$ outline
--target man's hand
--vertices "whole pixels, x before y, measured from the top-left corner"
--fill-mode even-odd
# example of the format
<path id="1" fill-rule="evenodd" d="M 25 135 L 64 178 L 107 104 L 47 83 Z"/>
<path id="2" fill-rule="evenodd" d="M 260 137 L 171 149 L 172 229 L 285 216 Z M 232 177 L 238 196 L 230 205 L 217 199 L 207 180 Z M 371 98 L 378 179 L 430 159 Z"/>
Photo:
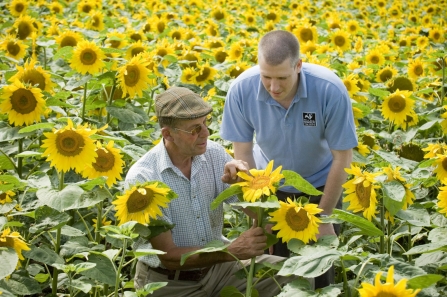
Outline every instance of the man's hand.
<path id="1" fill-rule="evenodd" d="M 320 224 L 319 227 L 319 234 L 316 235 L 317 239 L 321 238 L 323 236 L 328 235 L 332 235 L 336 236 L 335 230 L 334 229 L 333 224 L 328 223 L 326 224 Z"/>
<path id="2" fill-rule="evenodd" d="M 248 173 L 249 170 L 248 163 L 244 161 L 240 160 L 233 160 L 231 161 L 226 163 L 224 168 L 224 172 L 221 178 L 222 182 L 230 184 L 236 183 L 238 180 L 237 172 L 241 171 L 247 173 Z"/>
<path id="3" fill-rule="evenodd" d="M 251 259 L 253 257 L 262 255 L 267 245 L 267 237 L 264 235 L 263 228 L 259 227 L 253 227 L 248 230 L 242 233 L 237 239 L 232 242 L 228 248 L 229 252 L 236 257 L 241 260 Z"/>

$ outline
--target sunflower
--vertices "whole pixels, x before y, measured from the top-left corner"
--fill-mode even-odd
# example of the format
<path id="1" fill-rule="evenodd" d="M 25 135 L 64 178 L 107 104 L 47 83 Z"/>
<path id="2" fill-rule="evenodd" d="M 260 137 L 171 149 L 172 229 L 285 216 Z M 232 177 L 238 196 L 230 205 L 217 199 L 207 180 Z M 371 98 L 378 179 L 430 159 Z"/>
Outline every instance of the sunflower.
<path id="1" fill-rule="evenodd" d="M 70 61 L 70 66 L 75 70 L 82 74 L 90 73 L 91 74 L 95 74 L 100 72 L 104 66 L 104 60 L 106 56 L 103 52 L 94 42 L 85 40 L 78 43 L 73 51 L 73 55 Z"/>
<path id="2" fill-rule="evenodd" d="M 0 247 L 9 247 L 14 249 L 18 256 L 20 260 L 24 260 L 25 259 L 22 254 L 22 251 L 26 251 L 30 250 L 26 242 L 23 241 L 21 235 L 17 232 L 11 232 L 10 228 L 5 228 L 0 236 Z M 20 264 L 20 263 L 16 264 L 19 268 Z"/>
<path id="3" fill-rule="evenodd" d="M 170 63 L 168 59 L 163 58 L 167 55 L 174 55 L 175 53 L 173 46 L 168 39 L 164 39 L 162 40 L 157 42 L 157 44 L 155 48 L 151 53 L 154 57 L 155 61 L 161 62 L 164 67 L 167 67 Z"/>
<path id="4" fill-rule="evenodd" d="M 180 80 L 182 83 L 189 84 L 193 84 L 194 82 L 194 78 L 197 74 L 195 68 L 189 67 L 182 69 L 182 74 Z"/>
<path id="5" fill-rule="evenodd" d="M 198 67 L 197 73 L 193 78 L 193 80 L 194 84 L 202 87 L 214 80 L 217 74 L 217 70 L 210 66 L 208 61 L 207 63 Z"/>
<path id="6" fill-rule="evenodd" d="M 310 40 L 305 43 L 301 45 L 300 50 L 301 53 L 306 54 L 311 54 L 316 51 L 317 48 L 317 44 Z"/>
<path id="7" fill-rule="evenodd" d="M 383 65 L 385 62 L 385 58 L 382 52 L 378 49 L 372 49 L 374 50 L 370 50 L 366 56 L 366 63 L 369 64 Z"/>
<path id="8" fill-rule="evenodd" d="M 394 67 L 390 66 L 386 66 L 386 67 L 378 71 L 376 75 L 376 81 L 381 82 L 386 82 L 397 75 L 397 71 Z"/>
<path id="9" fill-rule="evenodd" d="M 59 129 L 53 129 L 53 131 L 44 133 L 45 138 L 41 147 L 45 149 L 42 155 L 48 159 L 46 160 L 51 162 L 50 165 L 55 167 L 59 171 L 67 172 L 72 169 L 79 173 L 84 169 L 85 164 L 92 164 L 98 156 L 95 150 L 95 145 L 90 136 L 96 133 L 97 129 L 91 129 L 86 125 L 79 125 L 75 128 L 71 119 L 69 119 L 66 127 Z"/>
<path id="10" fill-rule="evenodd" d="M 3 91 L 0 97 L 1 100 L 0 107 L 3 113 L 7 114 L 9 119 L 9 123 L 17 126 L 26 125 L 30 125 L 36 122 L 40 122 L 45 109 L 45 100 L 41 97 L 43 97 L 41 90 L 38 88 L 34 88 L 30 86 L 25 86 L 21 81 L 15 81 L 12 85 L 4 86 L 2 89 Z"/>
<path id="11" fill-rule="evenodd" d="M 352 73 L 343 79 L 343 82 L 348 92 L 350 97 L 352 98 L 356 93 L 360 91 L 360 89 L 357 85 L 358 81 L 356 77 L 356 74 Z"/>
<path id="12" fill-rule="evenodd" d="M 435 159 L 434 166 L 436 166 L 434 170 L 438 179 L 440 181 L 444 184 L 447 184 L 447 155 L 445 154 L 437 154 L 436 158 Z"/>
<path id="13" fill-rule="evenodd" d="M 424 75 L 424 64 L 421 59 L 418 58 L 411 61 L 410 62 L 408 68 L 408 74 L 411 78 L 416 79 Z"/>
<path id="14" fill-rule="evenodd" d="M 79 13 L 84 13 L 88 14 L 91 10 L 101 8 L 97 6 L 101 3 L 99 1 L 91 0 L 81 0 L 77 5 L 77 9 Z"/>
<path id="15" fill-rule="evenodd" d="M 106 217 L 103 217 L 101 221 L 100 227 L 101 226 L 107 226 L 111 225 L 112 221 L 108 221 Z M 97 219 L 92 219 L 93 223 L 92 225 L 96 230 L 97 226 Z"/>
<path id="16" fill-rule="evenodd" d="M 303 44 L 307 42 L 308 41 L 312 41 L 316 43 L 318 40 L 318 35 L 316 27 L 311 24 L 307 22 L 302 25 L 295 28 L 292 32 L 298 39 L 301 44 Z"/>
<path id="17" fill-rule="evenodd" d="M 96 152 L 98 156 L 91 166 L 87 166 L 82 172 L 83 177 L 86 178 L 92 179 L 103 176 L 107 176 L 107 184 L 110 188 L 118 180 L 122 180 L 121 174 L 123 169 L 124 161 L 122 160 L 122 156 L 119 149 L 114 148 L 114 142 L 110 141 L 105 148 L 103 147 L 100 142 L 97 142 Z"/>
<path id="18" fill-rule="evenodd" d="M 341 51 L 346 51 L 350 49 L 351 47 L 351 42 L 349 38 L 349 33 L 345 31 L 338 29 L 332 34 L 331 39 L 332 43 L 334 44 L 335 48 Z"/>
<path id="19" fill-rule="evenodd" d="M 249 171 L 251 175 L 249 175 L 243 172 L 238 172 L 237 175 L 245 181 L 233 184 L 233 186 L 237 185 L 241 186 L 243 194 L 243 199 L 248 202 L 254 202 L 259 199 L 263 195 L 269 196 L 276 193 L 277 188 L 279 185 L 279 181 L 285 177 L 280 173 L 282 166 L 277 167 L 273 172 L 273 159 L 268 164 L 265 170 L 252 169 Z"/>
<path id="20" fill-rule="evenodd" d="M 446 186 L 439 187 L 439 191 L 440 190 L 437 197 L 438 200 L 437 205 L 439 208 L 439 213 L 441 213 L 445 215 L 447 218 L 447 186 Z"/>
<path id="21" fill-rule="evenodd" d="M 377 150 L 381 148 L 376 144 L 376 139 L 374 135 L 375 134 L 365 133 L 361 133 L 359 139 L 370 148 L 374 150 Z"/>
<path id="22" fill-rule="evenodd" d="M 408 91 L 396 91 L 385 98 L 385 99 L 382 105 L 382 114 L 384 118 L 392 122 L 396 125 L 400 125 L 404 124 L 407 119 L 407 115 L 411 115 L 411 111 L 413 111 L 414 101 L 410 97 L 412 93 Z"/>
<path id="23" fill-rule="evenodd" d="M 17 39 L 10 35 L 6 37 L 5 37 L 0 47 L 6 54 L 6 56 L 10 57 L 16 60 L 19 60 L 23 58 L 26 54 L 26 50 L 28 47 L 28 45 L 24 44 L 22 41 Z"/>
<path id="24" fill-rule="evenodd" d="M 250 9 L 246 11 L 245 10 L 244 16 L 244 20 L 246 25 L 250 27 L 252 27 L 256 26 L 257 16 L 256 10 Z"/>
<path id="25" fill-rule="evenodd" d="M 351 35 L 355 35 L 360 30 L 360 26 L 357 20 L 349 20 L 346 24 L 345 26 L 347 30 Z"/>
<path id="26" fill-rule="evenodd" d="M 126 59 L 129 60 L 141 53 L 144 52 L 148 51 L 149 47 L 147 45 L 143 44 L 141 40 L 140 40 L 136 42 L 135 42 L 130 45 L 126 51 Z"/>
<path id="27" fill-rule="evenodd" d="M 414 297 L 419 293 L 420 289 L 413 290 L 411 289 L 406 289 L 407 280 L 403 278 L 396 284 L 394 284 L 394 266 L 390 266 L 387 275 L 385 284 L 382 284 L 381 281 L 382 271 L 378 272 L 375 278 L 375 286 L 368 283 L 362 283 L 362 287 L 358 290 L 360 297 L 394 296 L 405 297 Z"/>
<path id="28" fill-rule="evenodd" d="M 427 147 L 423 148 L 422 147 L 422 151 L 428 152 L 423 156 L 425 158 L 423 159 L 428 159 L 435 158 L 438 154 L 442 154 L 447 153 L 447 147 L 445 144 L 435 143 L 429 143 Z"/>
<path id="29" fill-rule="evenodd" d="M 160 207 L 166 208 L 169 201 L 170 201 L 169 196 L 173 192 L 167 187 L 159 187 L 157 182 L 152 182 L 139 185 L 137 185 L 128 190 L 121 196 L 117 196 L 118 199 L 112 202 L 115 206 L 116 211 L 115 215 L 119 221 L 119 225 L 129 221 L 136 221 L 142 224 L 148 224 L 151 218 L 156 219 L 159 215 L 161 218 L 162 214 Z"/>
<path id="30" fill-rule="evenodd" d="M 343 200 L 343 202 L 349 202 L 350 204 L 347 210 L 351 210 L 354 212 L 358 212 L 363 211 L 363 216 L 371 221 L 377 212 L 376 209 L 377 200 L 376 195 L 376 189 L 380 188 L 376 183 L 375 176 L 382 174 L 381 172 L 373 173 L 366 172 L 362 172 L 360 168 L 351 164 L 351 169 L 346 168 L 345 170 L 348 174 L 352 174 L 353 178 L 342 185 L 346 189 L 343 193 L 348 194 Z"/>
<path id="31" fill-rule="evenodd" d="M 36 20 L 27 15 L 22 14 L 14 23 L 13 27 L 17 30 L 17 34 L 19 39 L 22 40 L 26 39 L 26 38 L 31 36 L 32 33 L 36 31 L 36 29 L 33 24 L 37 21 Z"/>
<path id="32" fill-rule="evenodd" d="M 401 76 L 395 77 L 397 78 L 392 79 L 387 82 L 388 91 L 392 93 L 398 90 L 403 91 L 403 90 L 410 91 L 416 91 L 416 86 L 415 82 L 411 79 L 407 77 Z"/>
<path id="33" fill-rule="evenodd" d="M 228 52 L 229 56 L 227 57 L 232 61 L 239 61 L 242 59 L 244 52 L 244 48 L 241 43 L 242 42 L 236 42 L 232 43 Z"/>
<path id="34" fill-rule="evenodd" d="M 60 36 L 56 38 L 56 43 L 58 43 L 60 48 L 67 46 L 76 47 L 77 43 L 81 41 L 83 37 L 77 32 L 66 30 L 68 31 L 64 31 Z"/>
<path id="35" fill-rule="evenodd" d="M 1 193 L 0 194 L 0 204 L 4 205 L 6 202 L 7 204 L 13 202 L 13 199 L 10 197 L 14 197 L 16 194 L 12 191 L 8 190 Z"/>
<path id="36" fill-rule="evenodd" d="M 434 27 L 429 30 L 429 34 L 428 36 L 431 41 L 435 43 L 443 43 L 445 39 L 444 37 L 444 33 L 441 28 L 437 27 Z"/>
<path id="37" fill-rule="evenodd" d="M 319 233 L 318 228 L 321 220 L 314 215 L 324 211 L 315 204 L 310 203 L 303 205 L 299 202 L 293 201 L 289 198 L 287 198 L 287 202 L 279 201 L 280 205 L 279 209 L 269 214 L 273 217 L 269 220 L 277 223 L 272 228 L 272 230 L 279 230 L 277 237 L 282 238 L 282 242 L 288 242 L 294 238 L 301 240 L 306 244 L 311 240 L 315 241 L 317 240 L 316 235 Z"/>
<path id="38" fill-rule="evenodd" d="M 228 68 L 227 73 L 231 76 L 229 77 L 235 78 L 251 67 L 247 62 L 243 61 L 244 62 L 239 62 L 235 64 Z"/>
<path id="39" fill-rule="evenodd" d="M 20 81 L 26 84 L 37 87 L 43 91 L 52 92 L 54 85 L 51 79 L 50 74 L 45 71 L 41 66 L 35 67 L 36 61 L 33 59 L 24 64 L 23 66 L 16 65 L 18 72 L 8 80 L 13 83 L 16 80 Z"/>
<path id="40" fill-rule="evenodd" d="M 130 42 L 136 42 L 140 41 L 142 42 L 146 40 L 147 39 L 145 34 L 143 30 L 141 30 L 129 29 L 127 33 L 128 38 L 129 36 Z"/>
<path id="41" fill-rule="evenodd" d="M 143 90 L 148 88 L 150 81 L 148 75 L 150 74 L 150 70 L 146 68 L 148 62 L 143 62 L 141 55 L 136 55 L 138 56 L 133 57 L 130 61 L 118 69 L 118 81 L 123 91 L 123 98 L 128 93 L 130 97 L 134 97 L 136 94 L 140 97 L 144 96 L 143 95 Z"/>
<path id="42" fill-rule="evenodd" d="M 104 16 L 101 11 L 97 10 L 91 10 L 89 13 L 89 17 L 86 24 L 86 28 L 89 29 L 97 31 L 102 31 L 104 28 Z"/>
<path id="43" fill-rule="evenodd" d="M 410 189 L 412 185 L 407 183 L 405 178 L 401 175 L 400 171 L 401 167 L 397 166 L 393 169 L 390 164 L 390 166 L 382 168 L 384 173 L 388 176 L 387 177 L 386 182 L 394 181 L 398 181 L 399 182 L 404 186 L 405 190 L 405 198 L 404 203 L 402 207 L 403 210 L 406 210 L 408 206 L 414 203 L 415 196 L 414 195 Z"/>
<path id="44" fill-rule="evenodd" d="M 221 7 L 214 7 L 211 11 L 210 13 L 211 17 L 217 21 L 219 21 L 225 19 L 226 15 L 226 10 Z"/>
<path id="45" fill-rule="evenodd" d="M 366 157 L 370 152 L 369 147 L 365 144 L 359 140 L 358 143 L 357 147 L 353 148 L 357 151 L 361 154 L 361 155 Z"/>
<path id="46" fill-rule="evenodd" d="M 14 0 L 9 3 L 8 8 L 12 16 L 18 17 L 26 12 L 28 6 L 28 2 L 23 0 Z"/>
<path id="47" fill-rule="evenodd" d="M 58 2 L 53 2 L 47 6 L 52 13 L 56 14 L 60 14 L 62 15 L 64 11 L 64 9 L 63 5 Z"/>
<path id="48" fill-rule="evenodd" d="M 226 58 L 228 57 L 228 53 L 223 49 L 214 49 L 213 51 L 213 55 L 216 61 L 216 62 L 221 63 L 225 62 Z"/>

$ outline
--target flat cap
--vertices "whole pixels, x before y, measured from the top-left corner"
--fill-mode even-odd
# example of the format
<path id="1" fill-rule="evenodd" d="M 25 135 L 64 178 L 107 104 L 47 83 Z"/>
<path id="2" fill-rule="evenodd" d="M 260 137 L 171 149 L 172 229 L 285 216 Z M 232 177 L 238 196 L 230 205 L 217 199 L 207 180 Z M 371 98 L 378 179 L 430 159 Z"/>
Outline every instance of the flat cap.
<path id="1" fill-rule="evenodd" d="M 155 102 L 155 108 L 157 117 L 166 117 L 182 119 L 195 119 L 207 115 L 212 111 L 212 107 L 208 103 L 204 101 L 202 97 L 187 88 L 181 87 L 172 87 L 167 90 L 156 97 Z"/>

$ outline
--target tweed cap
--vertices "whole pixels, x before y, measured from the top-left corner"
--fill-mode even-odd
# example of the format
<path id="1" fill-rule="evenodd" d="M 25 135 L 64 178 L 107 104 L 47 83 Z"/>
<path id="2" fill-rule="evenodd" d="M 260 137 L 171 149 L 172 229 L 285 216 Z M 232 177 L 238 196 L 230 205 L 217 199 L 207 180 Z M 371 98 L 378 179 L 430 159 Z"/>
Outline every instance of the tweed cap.
<path id="1" fill-rule="evenodd" d="M 202 97 L 187 88 L 181 87 L 172 87 L 167 90 L 156 97 L 155 104 L 156 113 L 157 117 L 165 117 L 181 119 L 195 119 L 207 115 L 212 111 L 212 107 L 202 99 Z"/>

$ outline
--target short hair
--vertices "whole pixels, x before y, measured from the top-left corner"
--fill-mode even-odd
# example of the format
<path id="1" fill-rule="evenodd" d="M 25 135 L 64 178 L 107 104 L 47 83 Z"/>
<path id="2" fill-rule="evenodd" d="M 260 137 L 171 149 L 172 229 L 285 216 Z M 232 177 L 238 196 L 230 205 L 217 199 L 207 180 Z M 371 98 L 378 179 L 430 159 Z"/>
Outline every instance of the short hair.
<path id="1" fill-rule="evenodd" d="M 299 59 L 300 47 L 299 42 L 295 35 L 290 32 L 282 30 L 275 30 L 269 32 L 262 37 L 258 45 L 258 62 L 262 58 L 267 64 L 275 66 L 283 63 L 286 59 L 290 58 L 293 66 L 298 63 Z"/>
<path id="2" fill-rule="evenodd" d="M 158 117 L 158 121 L 159 125 L 161 128 L 166 127 L 175 127 L 177 125 L 180 120 L 176 118 L 170 117 Z"/>

